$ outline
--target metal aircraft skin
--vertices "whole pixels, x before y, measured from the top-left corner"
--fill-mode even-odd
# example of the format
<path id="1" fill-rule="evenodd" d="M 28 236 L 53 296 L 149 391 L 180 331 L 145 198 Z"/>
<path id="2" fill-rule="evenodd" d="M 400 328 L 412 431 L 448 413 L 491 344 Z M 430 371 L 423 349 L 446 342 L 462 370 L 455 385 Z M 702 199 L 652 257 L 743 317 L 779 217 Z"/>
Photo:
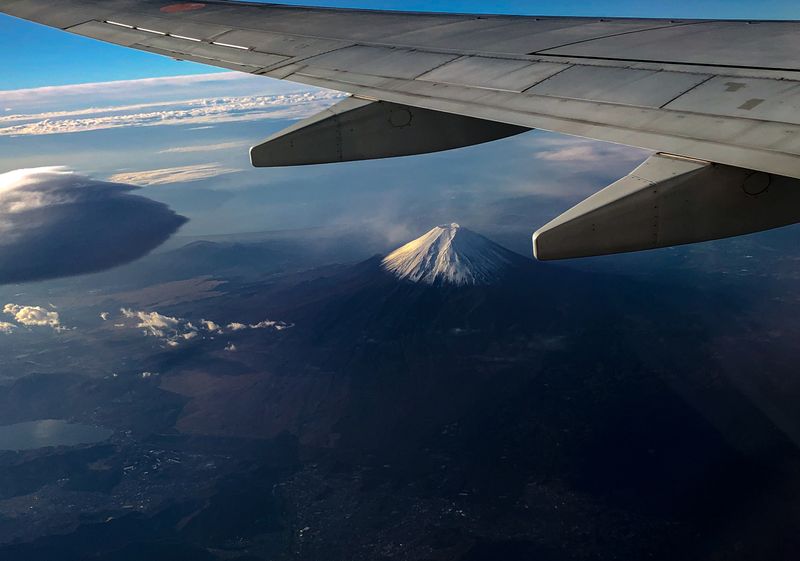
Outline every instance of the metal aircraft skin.
<path id="1" fill-rule="evenodd" d="M 305 165 L 419 154 L 486 142 L 536 128 L 650 149 L 655 154 L 633 172 L 547 224 L 534 234 L 534 254 L 541 259 L 560 259 L 641 250 L 728 237 L 800 222 L 800 22 L 591 18 L 417 13 L 299 7 L 227 1 L 185 2 L 143 0 L 0 0 L 0 12 L 115 44 L 176 58 L 351 93 L 345 101 L 272 137 L 250 151 L 254 166 Z"/>

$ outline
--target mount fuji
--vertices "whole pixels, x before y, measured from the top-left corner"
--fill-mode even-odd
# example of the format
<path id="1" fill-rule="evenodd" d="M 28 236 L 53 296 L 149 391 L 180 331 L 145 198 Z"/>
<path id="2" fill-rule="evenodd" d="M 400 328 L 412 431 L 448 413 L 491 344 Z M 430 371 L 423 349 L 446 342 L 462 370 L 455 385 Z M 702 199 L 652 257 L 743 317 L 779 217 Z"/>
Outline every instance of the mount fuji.
<path id="1" fill-rule="evenodd" d="M 498 281 L 520 256 L 500 246 L 486 238 L 455 223 L 435 227 L 422 236 L 402 246 L 383 259 L 382 268 L 401 279 L 432 285 L 443 284 L 458 285 L 487 285 Z"/>

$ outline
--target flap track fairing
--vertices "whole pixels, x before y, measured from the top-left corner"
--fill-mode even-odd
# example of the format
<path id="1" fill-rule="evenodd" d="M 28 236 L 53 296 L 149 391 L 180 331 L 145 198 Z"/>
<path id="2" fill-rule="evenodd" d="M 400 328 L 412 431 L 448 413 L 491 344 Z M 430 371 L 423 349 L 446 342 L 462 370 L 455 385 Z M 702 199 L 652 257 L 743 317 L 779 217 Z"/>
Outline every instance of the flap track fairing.
<path id="1" fill-rule="evenodd" d="M 541 260 L 547 260 L 595 256 L 652 249 L 737 236 L 800 222 L 800 180 L 698 160 L 663 154 L 655 154 L 630 174 L 580 203 L 543 227 L 533 235 L 534 255 Z"/>
<path id="2" fill-rule="evenodd" d="M 251 162 L 256 167 L 292 166 L 375 159 L 430 153 L 473 145 L 508 137 L 530 130 L 524 127 L 391 103 L 350 97 L 336 105 L 277 134 L 251 149 Z"/>

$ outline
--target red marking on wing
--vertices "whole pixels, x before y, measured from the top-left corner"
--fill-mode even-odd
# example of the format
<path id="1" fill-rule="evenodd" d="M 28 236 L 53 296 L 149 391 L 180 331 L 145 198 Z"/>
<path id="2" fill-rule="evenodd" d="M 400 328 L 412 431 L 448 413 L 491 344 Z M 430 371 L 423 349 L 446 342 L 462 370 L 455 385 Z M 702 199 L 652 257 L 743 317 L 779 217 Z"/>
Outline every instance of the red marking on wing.
<path id="1" fill-rule="evenodd" d="M 207 4 L 199 3 L 180 3 L 166 6 L 161 8 L 160 11 L 164 13 L 175 13 L 198 10 L 204 8 Z"/>

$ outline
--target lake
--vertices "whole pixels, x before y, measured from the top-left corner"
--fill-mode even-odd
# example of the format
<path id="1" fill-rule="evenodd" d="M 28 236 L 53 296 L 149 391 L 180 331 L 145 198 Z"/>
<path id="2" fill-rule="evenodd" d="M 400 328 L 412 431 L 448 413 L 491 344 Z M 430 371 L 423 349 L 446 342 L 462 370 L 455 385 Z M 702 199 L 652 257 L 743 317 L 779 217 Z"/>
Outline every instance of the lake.
<path id="1" fill-rule="evenodd" d="M 71 446 L 101 442 L 107 439 L 113 434 L 112 430 L 88 425 L 69 423 L 63 420 L 39 420 L 35 421 L 0 426 L 0 450 L 28 450 L 53 446 Z"/>

